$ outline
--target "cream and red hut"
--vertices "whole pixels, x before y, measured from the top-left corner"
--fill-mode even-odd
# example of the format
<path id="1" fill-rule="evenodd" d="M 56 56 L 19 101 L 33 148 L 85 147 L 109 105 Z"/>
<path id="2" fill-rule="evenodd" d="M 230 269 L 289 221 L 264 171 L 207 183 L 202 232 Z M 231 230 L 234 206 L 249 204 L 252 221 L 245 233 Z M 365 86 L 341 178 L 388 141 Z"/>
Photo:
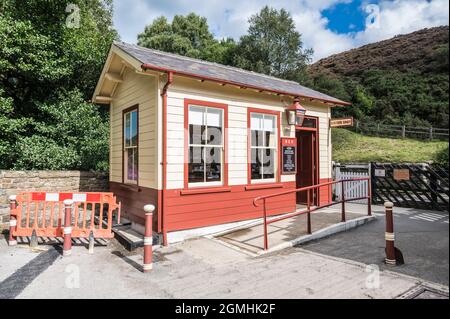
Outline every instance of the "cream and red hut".
<path id="1" fill-rule="evenodd" d="M 331 143 L 329 122 L 332 107 L 344 105 L 348 103 L 292 82 L 231 67 L 180 56 L 123 43 L 116 42 L 112 46 L 92 99 L 96 103 L 110 105 L 110 188 L 122 203 L 122 212 L 137 228 L 144 223 L 143 205 L 155 204 L 154 230 L 167 241 L 174 241 L 182 234 L 211 232 L 261 217 L 261 208 L 254 207 L 253 199 L 258 196 L 331 181 Z M 292 194 L 276 198 L 268 204 L 268 212 L 272 215 L 291 212 L 300 204 L 306 202 L 306 195 Z M 314 204 L 331 202 L 330 188 L 323 188 L 311 195 Z"/>

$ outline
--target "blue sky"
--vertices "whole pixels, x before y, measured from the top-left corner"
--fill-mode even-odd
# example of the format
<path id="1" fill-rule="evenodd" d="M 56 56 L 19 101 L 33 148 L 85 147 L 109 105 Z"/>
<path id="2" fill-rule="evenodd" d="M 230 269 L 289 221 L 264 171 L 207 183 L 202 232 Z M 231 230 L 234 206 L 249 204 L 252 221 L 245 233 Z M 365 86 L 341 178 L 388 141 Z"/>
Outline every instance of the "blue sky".
<path id="1" fill-rule="evenodd" d="M 396 35 L 412 32 L 423 28 L 449 24 L 449 0 L 271 0 L 161 0 L 114 0 L 115 9 L 114 23 L 120 34 L 122 40 L 131 43 L 137 43 L 137 34 L 143 31 L 146 25 L 152 22 L 154 18 L 163 15 L 171 19 L 177 14 L 186 14 L 192 12 L 207 17 L 210 29 L 217 38 L 232 37 L 236 39 L 247 32 L 248 24 L 248 18 L 259 11 L 264 5 L 269 5 L 278 9 L 284 8 L 290 12 L 294 20 L 297 29 L 302 35 L 302 39 L 305 47 L 314 49 L 313 61 L 327 56 L 354 48 L 365 44 L 390 38 Z"/>

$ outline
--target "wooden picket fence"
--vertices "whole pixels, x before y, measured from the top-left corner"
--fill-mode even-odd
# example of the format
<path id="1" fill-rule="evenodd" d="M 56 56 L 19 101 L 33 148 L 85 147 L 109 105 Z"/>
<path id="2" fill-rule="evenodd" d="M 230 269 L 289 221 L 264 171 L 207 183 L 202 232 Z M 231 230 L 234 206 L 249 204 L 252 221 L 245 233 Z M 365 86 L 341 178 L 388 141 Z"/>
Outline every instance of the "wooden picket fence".
<path id="1" fill-rule="evenodd" d="M 345 165 L 335 164 L 334 167 L 335 180 L 346 180 L 358 178 L 362 178 L 369 177 L 370 165 Z M 368 196 L 367 192 L 368 188 L 368 181 L 360 181 L 358 182 L 350 182 L 346 184 L 345 189 L 345 198 L 357 198 L 364 197 Z M 333 194 L 335 200 L 342 200 L 342 188 L 341 184 L 337 184 L 334 188 Z M 364 199 L 359 201 L 354 201 L 357 203 L 361 203 L 365 204 L 366 202 Z"/>

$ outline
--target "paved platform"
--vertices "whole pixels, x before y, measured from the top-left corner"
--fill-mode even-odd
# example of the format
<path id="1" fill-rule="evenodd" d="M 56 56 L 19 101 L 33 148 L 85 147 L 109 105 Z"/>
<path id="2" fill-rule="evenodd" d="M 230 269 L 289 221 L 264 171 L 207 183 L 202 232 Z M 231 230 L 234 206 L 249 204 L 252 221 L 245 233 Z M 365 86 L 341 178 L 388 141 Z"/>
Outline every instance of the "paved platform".
<path id="1" fill-rule="evenodd" d="M 269 248 L 273 249 L 277 247 L 287 247 L 287 243 L 295 241 L 303 237 L 307 240 L 307 215 L 305 214 L 273 223 L 268 225 L 268 234 Z M 256 225 L 217 236 L 215 238 L 226 244 L 241 250 L 250 254 L 260 254 L 264 248 L 264 231 L 263 224 L 260 223 Z M 313 234 L 328 228 L 330 230 L 325 236 L 352 228 L 354 226 L 342 227 L 338 227 L 333 231 L 332 226 L 341 224 L 341 205 L 336 205 L 330 208 L 325 208 L 311 213 L 311 224 Z M 362 205 L 353 210 L 346 209 L 346 220 L 350 221 L 367 216 L 367 209 Z M 311 236 L 311 241 L 318 238 L 314 236 Z M 358 226 L 354 222 L 347 225 L 351 225 Z"/>
<path id="2" fill-rule="evenodd" d="M 74 247 L 72 257 L 61 257 L 60 252 L 51 247 L 39 253 L 30 251 L 27 247 L 6 247 L 4 240 L 0 240 L 0 258 L 1 262 L 0 298 L 42 298 L 46 299 L 77 298 L 189 298 L 193 299 L 210 298 L 360 298 L 368 299 L 377 298 L 396 298 L 424 284 L 422 280 L 386 271 L 378 271 L 371 266 L 292 248 L 268 255 L 253 258 L 206 238 L 202 238 L 159 249 L 155 253 L 154 268 L 151 273 L 144 274 L 139 270 L 142 263 L 142 248 L 130 253 L 113 239 L 107 247 L 96 247 L 94 255 L 89 255 L 86 248 L 80 246 Z"/>

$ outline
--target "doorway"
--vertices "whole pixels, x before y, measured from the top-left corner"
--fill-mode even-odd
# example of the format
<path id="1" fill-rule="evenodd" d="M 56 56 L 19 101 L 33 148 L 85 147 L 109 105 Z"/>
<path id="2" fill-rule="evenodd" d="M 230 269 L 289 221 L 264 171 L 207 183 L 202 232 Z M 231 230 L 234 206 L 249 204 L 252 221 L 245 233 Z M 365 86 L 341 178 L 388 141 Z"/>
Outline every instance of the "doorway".
<path id="1" fill-rule="evenodd" d="M 318 171 L 319 167 L 318 162 L 318 142 L 317 119 L 313 118 L 306 118 L 303 126 L 296 129 L 297 147 L 298 170 L 296 176 L 296 189 L 319 184 L 319 176 Z M 297 195 L 297 204 L 303 205 L 307 204 L 307 192 L 299 192 Z M 314 190 L 310 192 L 310 201 L 311 205 L 318 205 L 318 190 Z"/>

